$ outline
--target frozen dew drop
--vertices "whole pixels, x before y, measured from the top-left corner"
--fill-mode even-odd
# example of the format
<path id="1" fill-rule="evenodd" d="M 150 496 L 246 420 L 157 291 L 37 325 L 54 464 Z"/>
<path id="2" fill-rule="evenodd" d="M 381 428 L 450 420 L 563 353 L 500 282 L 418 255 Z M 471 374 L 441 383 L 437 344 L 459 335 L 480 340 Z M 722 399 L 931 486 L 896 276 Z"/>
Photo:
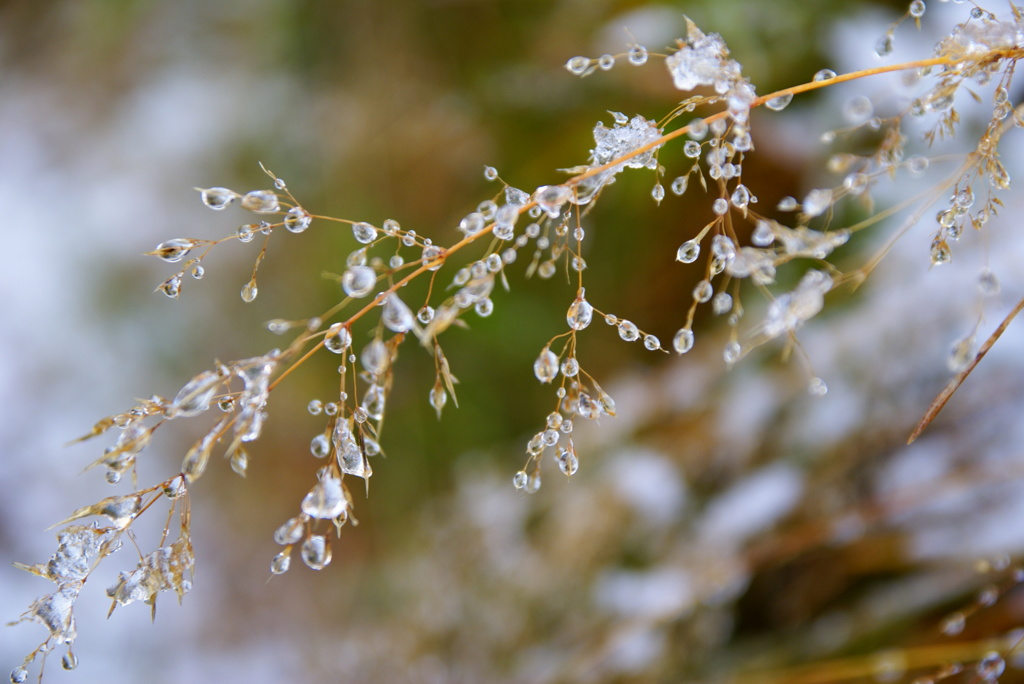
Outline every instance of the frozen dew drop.
<path id="1" fill-rule="evenodd" d="M 28 672 L 26 668 L 20 666 L 11 671 L 10 678 L 12 684 L 23 684 L 27 680 Z"/>
<path id="2" fill-rule="evenodd" d="M 567 446 L 559 447 L 556 458 L 560 470 L 569 478 L 578 471 L 579 463 L 574 448 L 571 443 Z"/>
<path id="3" fill-rule="evenodd" d="M 930 261 L 933 266 L 943 265 L 950 262 L 952 257 L 951 251 L 946 241 L 935 237 L 930 248 Z"/>
<path id="4" fill-rule="evenodd" d="M 313 456 L 317 458 L 326 458 L 330 452 L 330 441 L 325 434 L 322 433 L 315 436 L 311 441 L 310 450 Z"/>
<path id="5" fill-rule="evenodd" d="M 318 399 L 313 399 L 307 404 L 307 409 L 310 414 L 314 416 L 320 415 L 323 411 L 324 407 L 322 401 Z"/>
<path id="6" fill-rule="evenodd" d="M 290 553 L 286 551 L 282 551 L 274 556 L 271 562 L 270 570 L 273 575 L 281 575 L 289 570 L 291 559 Z"/>
<path id="7" fill-rule="evenodd" d="M 628 51 L 628 61 L 633 65 L 640 66 L 646 63 L 648 59 L 648 53 L 645 47 L 640 45 L 631 45 Z"/>
<path id="8" fill-rule="evenodd" d="M 983 295 L 988 296 L 993 296 L 999 293 L 1001 288 L 999 281 L 994 272 L 986 267 L 980 274 L 978 282 L 979 287 Z"/>
<path id="9" fill-rule="evenodd" d="M 646 349 L 651 351 L 655 351 L 661 349 L 661 344 L 659 338 L 654 335 L 648 334 L 644 336 L 643 342 Z"/>
<path id="10" fill-rule="evenodd" d="M 279 211 L 280 207 L 278 196 L 272 190 L 257 190 L 246 193 L 241 200 L 241 205 L 244 209 L 258 213 L 273 213 Z"/>
<path id="11" fill-rule="evenodd" d="M 180 295 L 181 281 L 181 274 L 176 274 L 162 283 L 157 289 L 167 296 L 173 299 L 177 299 Z"/>
<path id="12" fill-rule="evenodd" d="M 706 279 L 701 279 L 694 288 L 692 293 L 694 300 L 700 303 L 704 303 L 710 300 L 713 294 L 713 288 L 710 282 Z"/>
<path id="13" fill-rule="evenodd" d="M 352 225 L 353 235 L 357 242 L 364 244 L 371 244 L 377 237 L 377 229 L 369 223 L 363 222 L 357 222 Z"/>
<path id="14" fill-rule="evenodd" d="M 848 100 L 843 108 L 843 113 L 848 122 L 855 124 L 859 124 L 870 119 L 874 111 L 874 106 L 870 99 L 863 95 L 857 95 Z"/>
<path id="15" fill-rule="evenodd" d="M 673 194 L 680 196 L 686 192 L 688 184 L 688 176 L 679 176 L 672 181 L 670 188 Z"/>
<path id="16" fill-rule="evenodd" d="M 153 251 L 148 253 L 148 255 L 156 256 L 166 262 L 171 263 L 175 263 L 181 261 L 198 243 L 196 240 L 184 238 L 176 238 L 160 243 Z"/>
<path id="17" fill-rule="evenodd" d="M 919 18 L 924 15 L 926 8 L 925 0 L 912 0 L 909 6 L 909 15 L 915 18 Z"/>
<path id="18" fill-rule="evenodd" d="M 428 270 L 435 271 L 437 270 L 442 266 L 443 262 L 439 259 L 442 254 L 442 249 L 434 245 L 426 245 L 422 251 L 421 260 L 424 265 L 431 264 Z"/>
<path id="19" fill-rule="evenodd" d="M 312 218 L 305 210 L 300 207 L 293 207 L 286 212 L 284 220 L 284 225 L 287 230 L 293 233 L 301 233 L 307 229 L 311 223 Z"/>
<path id="20" fill-rule="evenodd" d="M 61 664 L 63 669 L 68 671 L 73 670 L 78 666 L 78 657 L 73 652 L 69 651 L 62 657 Z"/>
<path id="21" fill-rule="evenodd" d="M 739 359 L 741 352 L 741 348 L 739 343 L 735 341 L 731 341 L 724 346 L 723 354 L 723 358 L 727 364 L 731 366 Z"/>
<path id="22" fill-rule="evenodd" d="M 204 204 L 211 209 L 218 210 L 223 210 L 237 197 L 236 193 L 226 188 L 220 187 L 205 189 L 201 189 L 201 199 Z"/>
<path id="23" fill-rule="evenodd" d="M 875 54 L 880 58 L 886 57 L 892 53 L 894 46 L 894 40 L 892 32 L 888 32 L 877 41 L 875 48 Z"/>
<path id="24" fill-rule="evenodd" d="M 735 243 L 728 236 L 719 234 L 713 237 L 711 248 L 712 253 L 715 257 L 727 262 L 736 258 L 736 250 Z"/>
<path id="25" fill-rule="evenodd" d="M 751 200 L 751 194 L 744 184 L 737 185 L 732 194 L 730 200 L 733 206 L 742 209 L 748 206 Z"/>
<path id="26" fill-rule="evenodd" d="M 258 294 L 258 286 L 254 278 L 244 285 L 240 293 L 242 300 L 247 303 L 250 303 L 255 300 Z"/>
<path id="27" fill-rule="evenodd" d="M 484 178 L 489 181 L 492 181 L 498 178 L 498 171 L 494 167 L 490 166 L 484 166 Z"/>
<path id="28" fill-rule="evenodd" d="M 957 373 L 965 369 L 975 357 L 976 353 L 974 335 L 972 334 L 955 342 L 951 347 L 947 356 L 947 366 L 951 373 Z"/>
<path id="29" fill-rule="evenodd" d="M 566 377 L 575 377 L 579 371 L 579 365 L 578 360 L 574 357 L 571 356 L 566 358 L 561 365 L 561 372 Z"/>
<path id="30" fill-rule="evenodd" d="M 777 209 L 780 211 L 787 212 L 795 211 L 799 206 L 799 205 L 796 199 L 790 196 L 786 196 L 781 199 L 777 205 Z"/>
<path id="31" fill-rule="evenodd" d="M 684 144 L 683 151 L 685 156 L 692 159 L 696 159 L 700 156 L 701 150 L 701 143 L 692 140 L 687 142 Z"/>
<path id="32" fill-rule="evenodd" d="M 205 274 L 205 270 L 203 266 L 197 263 L 192 267 L 190 272 L 193 278 L 197 280 L 202 279 Z"/>
<path id="33" fill-rule="evenodd" d="M 606 71 L 612 69 L 615 63 L 615 56 L 608 54 L 602 54 L 598 59 L 598 66 L 601 70 Z"/>
<path id="34" fill-rule="evenodd" d="M 808 392 L 813 396 L 818 397 L 822 397 L 826 395 L 828 390 L 827 386 L 823 379 L 819 377 L 814 377 L 809 381 Z"/>
<path id="35" fill-rule="evenodd" d="M 723 315 L 732 309 L 732 296 L 726 292 L 717 292 L 712 299 L 712 309 L 715 315 Z"/>
<path id="36" fill-rule="evenodd" d="M 729 204 L 727 200 L 722 197 L 715 199 L 712 205 L 712 210 L 716 215 L 721 216 L 728 212 Z"/>
<path id="37" fill-rule="evenodd" d="M 685 242 L 678 248 L 676 256 L 677 261 L 688 264 L 696 261 L 700 252 L 700 247 L 699 243 L 692 239 Z"/>
<path id="38" fill-rule="evenodd" d="M 443 387 L 440 384 L 436 384 L 429 392 L 429 404 L 436 410 L 439 419 L 443 409 L 447 402 L 447 393 Z"/>
<path id="39" fill-rule="evenodd" d="M 249 463 L 249 458 L 248 453 L 243 447 L 237 447 L 232 453 L 229 460 L 230 466 L 233 472 L 245 478 Z"/>
<path id="40" fill-rule="evenodd" d="M 329 544 L 326 538 L 322 535 L 311 535 L 303 544 L 301 550 L 301 556 L 304 563 L 313 570 L 320 570 L 326 567 L 331 562 L 332 556 Z"/>
<path id="41" fill-rule="evenodd" d="M 172 500 L 179 498 L 186 493 L 186 485 L 184 475 L 179 474 L 165 483 L 162 489 L 162 492 L 165 497 Z"/>
<path id="42" fill-rule="evenodd" d="M 802 213 L 809 218 L 813 218 L 822 214 L 828 209 L 832 202 L 833 191 L 828 188 L 811 189 L 801 204 Z"/>
<path id="43" fill-rule="evenodd" d="M 417 313 L 417 319 L 421 324 L 426 325 L 430 323 L 434 319 L 435 313 L 434 308 L 428 305 L 424 305 Z"/>
<path id="44" fill-rule="evenodd" d="M 474 235 L 480 232 L 486 226 L 486 221 L 483 215 L 478 212 L 472 212 L 461 220 L 459 226 L 459 231 L 467 235 Z"/>
<path id="45" fill-rule="evenodd" d="M 305 533 L 305 518 L 301 516 L 296 516 L 288 520 L 277 528 L 273 535 L 274 542 L 279 545 L 284 546 L 292 545 L 302 539 Z"/>
<path id="46" fill-rule="evenodd" d="M 342 274 L 341 281 L 341 285 L 344 292 L 350 297 L 359 298 L 367 296 L 372 290 L 376 283 L 376 273 L 372 267 L 363 265 L 356 265 L 348 269 Z"/>
<path id="47" fill-rule="evenodd" d="M 238 227 L 236 231 L 236 235 L 239 241 L 245 243 L 252 241 L 258 229 L 251 224 L 246 224 Z"/>
<path id="48" fill-rule="evenodd" d="M 994 651 L 990 651 L 980 660 L 976 666 L 976 672 L 981 679 L 986 682 L 995 682 L 1005 670 L 1005 661 L 999 653 Z"/>
<path id="49" fill-rule="evenodd" d="M 775 238 L 771 226 L 767 221 L 759 220 L 751 234 L 751 240 L 752 244 L 758 247 L 766 247 L 772 244 Z"/>
<path id="50" fill-rule="evenodd" d="M 474 305 L 474 310 L 477 315 L 481 317 L 488 317 L 493 313 L 494 307 L 493 300 L 488 297 L 478 300 Z"/>
<path id="51" fill-rule="evenodd" d="M 836 72 L 830 69 L 821 69 L 814 74 L 813 79 L 814 82 L 828 81 L 833 79 L 837 76 Z"/>
<path id="52" fill-rule="evenodd" d="M 551 383 L 556 376 L 559 368 L 557 355 L 548 348 L 546 346 L 535 361 L 533 366 L 535 377 L 542 383 Z"/>
<path id="53" fill-rule="evenodd" d="M 365 370 L 372 375 L 379 376 L 386 370 L 390 361 L 386 345 L 381 339 L 374 339 L 365 346 L 360 355 L 360 361 Z"/>
<path id="54" fill-rule="evenodd" d="M 705 120 L 701 118 L 695 118 L 688 123 L 688 136 L 693 140 L 699 141 L 704 139 L 708 133 L 709 127 Z"/>
<path id="55" fill-rule="evenodd" d="M 301 509 L 304 514 L 314 519 L 334 519 L 343 513 L 347 507 L 347 501 L 342 486 L 340 478 L 326 470 L 321 473 L 320 481 L 307 493 L 301 504 Z"/>
<path id="56" fill-rule="evenodd" d="M 212 371 L 204 371 L 194 377 L 181 388 L 170 404 L 169 409 L 172 415 L 184 417 L 192 417 L 204 412 L 208 409 L 217 388 L 221 382 L 220 376 Z"/>
<path id="57" fill-rule="evenodd" d="M 384 300 L 381 319 L 385 327 L 393 332 L 402 333 L 409 331 L 415 326 L 415 318 L 410 308 L 393 292 L 387 295 Z"/>
<path id="58" fill-rule="evenodd" d="M 326 415 L 331 416 L 336 415 L 338 411 L 338 404 L 334 402 L 328 402 L 323 405 L 323 410 Z"/>
<path id="59" fill-rule="evenodd" d="M 535 469 L 533 473 L 530 474 L 526 483 L 525 490 L 528 493 L 532 494 L 538 492 L 541 486 L 541 477 L 539 469 Z"/>
<path id="60" fill-rule="evenodd" d="M 639 337 L 640 333 L 636 325 L 630 321 L 623 319 L 618 322 L 617 327 L 620 338 L 628 342 L 636 341 Z"/>
<path id="61" fill-rule="evenodd" d="M 784 109 L 789 105 L 793 98 L 793 93 L 786 93 L 772 98 L 765 102 L 765 106 L 769 109 L 775 111 L 780 111 Z"/>
<path id="62" fill-rule="evenodd" d="M 652 198 L 659 203 L 664 199 L 665 195 L 665 191 L 664 186 L 660 183 L 656 183 L 653 187 L 651 193 Z"/>
<path id="63" fill-rule="evenodd" d="M 525 471 L 521 470 L 516 473 L 513 478 L 513 486 L 518 490 L 523 490 L 526 488 L 528 480 L 528 476 Z"/>
<path id="64" fill-rule="evenodd" d="M 570 306 L 567 312 L 566 319 L 570 328 L 574 330 L 581 330 L 587 327 L 591 322 L 593 314 L 593 307 L 585 300 L 583 287 L 574 301 Z"/>
<path id="65" fill-rule="evenodd" d="M 488 271 L 492 273 L 496 273 L 501 270 L 503 263 L 501 258 L 497 253 L 492 253 L 486 257 L 485 262 Z"/>

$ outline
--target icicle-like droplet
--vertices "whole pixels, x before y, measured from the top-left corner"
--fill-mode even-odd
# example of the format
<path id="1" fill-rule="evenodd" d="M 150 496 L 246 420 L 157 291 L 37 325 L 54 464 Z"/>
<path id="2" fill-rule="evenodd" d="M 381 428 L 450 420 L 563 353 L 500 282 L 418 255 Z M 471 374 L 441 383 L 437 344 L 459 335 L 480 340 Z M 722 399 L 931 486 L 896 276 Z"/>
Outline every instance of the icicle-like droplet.
<path id="1" fill-rule="evenodd" d="M 12 671 L 10 675 L 10 681 L 14 684 L 23 684 L 27 680 L 28 672 L 26 668 L 19 666 Z"/>
<path id="2" fill-rule="evenodd" d="M 360 361 L 366 371 L 373 375 L 378 376 L 384 373 L 389 363 L 389 358 L 387 348 L 381 339 L 374 339 L 366 345 L 360 355 Z"/>
<path id="3" fill-rule="evenodd" d="M 579 465 L 578 458 L 576 454 L 574 446 L 571 439 L 567 446 L 559 447 L 556 458 L 560 470 L 569 478 L 577 472 Z"/>
<path id="4" fill-rule="evenodd" d="M 62 658 L 61 664 L 63 669 L 70 671 L 75 669 L 78 665 L 78 657 L 74 653 L 69 650 Z"/>
<path id="5" fill-rule="evenodd" d="M 675 335 L 673 339 L 673 348 L 677 354 L 684 354 L 692 349 L 694 342 L 694 336 L 692 330 L 688 328 L 681 328 Z"/>
<path id="6" fill-rule="evenodd" d="M 676 258 L 677 261 L 688 264 L 696 261 L 700 252 L 700 247 L 699 243 L 692 239 L 685 242 L 678 248 Z"/>
<path id="7" fill-rule="evenodd" d="M 191 417 L 206 411 L 218 386 L 222 381 L 219 375 L 212 371 L 206 371 L 197 375 L 184 385 L 170 404 L 169 411 L 172 416 Z"/>
<path id="8" fill-rule="evenodd" d="M 305 529 L 306 518 L 298 516 L 290 519 L 276 529 L 273 536 L 275 543 L 284 546 L 292 545 L 304 537 Z"/>
<path id="9" fill-rule="evenodd" d="M 330 452 L 330 442 L 326 434 L 317 434 L 311 441 L 310 450 L 313 456 L 317 458 L 326 458 Z"/>
<path id="10" fill-rule="evenodd" d="M 272 190 L 258 190 L 249 192 L 242 197 L 241 205 L 244 209 L 258 213 L 273 213 L 279 211 L 280 207 L 278 196 Z"/>
<path id="11" fill-rule="evenodd" d="M 341 354 L 351 346 L 352 338 L 350 330 L 341 323 L 334 323 L 331 327 L 325 337 L 324 344 L 325 348 L 336 354 Z"/>
<path id="12" fill-rule="evenodd" d="M 357 222 L 352 225 L 353 234 L 357 242 L 364 244 L 371 244 L 377 237 L 377 229 L 370 224 L 363 222 Z"/>
<path id="13" fill-rule="evenodd" d="M 772 98 L 765 102 L 765 106 L 769 109 L 775 111 L 780 111 L 784 109 L 789 105 L 793 98 L 793 93 L 786 93 L 773 98 Z"/>
<path id="14" fill-rule="evenodd" d="M 556 376 L 559 368 L 557 355 L 547 347 L 545 347 L 535 362 L 533 367 L 535 375 L 539 381 L 546 384 L 552 382 Z"/>
<path id="15" fill-rule="evenodd" d="M 252 279 L 244 285 L 240 293 L 242 300 L 247 303 L 250 303 L 255 300 L 258 294 L 258 288 L 255 279 Z"/>
<path id="16" fill-rule="evenodd" d="M 180 295 L 181 281 L 182 279 L 180 274 L 176 274 L 166 280 L 158 286 L 157 290 L 163 293 L 167 296 L 173 299 L 177 299 Z"/>
<path id="17" fill-rule="evenodd" d="M 220 187 L 205 189 L 200 189 L 202 202 L 208 207 L 215 210 L 223 210 L 237 197 L 236 193 L 226 188 Z"/>
<path id="18" fill-rule="evenodd" d="M 441 383 L 440 378 L 430 391 L 429 396 L 430 403 L 437 413 L 440 420 L 442 411 L 447 402 L 447 393 Z"/>
<path id="19" fill-rule="evenodd" d="M 289 570 L 291 558 L 290 553 L 283 551 L 275 555 L 272 560 L 270 569 L 272 574 L 277 575 L 281 575 Z"/>
<path id="20" fill-rule="evenodd" d="M 169 263 L 175 263 L 180 261 L 199 243 L 196 240 L 184 238 L 176 238 L 160 243 L 153 251 L 145 253 L 146 255 L 155 256 Z"/>
<path id="21" fill-rule="evenodd" d="M 348 269 L 342 274 L 341 281 L 342 288 L 347 295 L 356 298 L 364 297 L 370 293 L 376 283 L 376 273 L 372 267 L 363 265 L 355 265 Z"/>
<path id="22" fill-rule="evenodd" d="M 579 294 L 569 308 L 566 317 L 569 327 L 575 330 L 581 330 L 587 327 L 591 322 L 593 314 L 593 307 L 586 301 L 584 289 L 580 288 Z"/>
<path id="23" fill-rule="evenodd" d="M 415 325 L 415 318 L 409 307 L 393 292 L 385 297 L 383 305 L 382 320 L 385 327 L 394 332 L 399 333 L 403 333 L 412 329 Z"/>
<path id="24" fill-rule="evenodd" d="M 334 519 L 344 513 L 347 507 L 347 500 L 343 491 L 340 478 L 325 469 L 320 475 L 320 480 L 303 499 L 301 506 L 302 512 L 311 518 L 322 519 Z"/>
<path id="25" fill-rule="evenodd" d="M 321 570 L 331 563 L 332 555 L 328 540 L 322 535 L 311 535 L 303 544 L 301 550 L 302 561 L 309 567 L 314 570 Z"/>
<path id="26" fill-rule="evenodd" d="M 293 233 L 300 233 L 305 231 L 311 224 L 312 218 L 305 210 L 300 207 L 292 207 L 286 214 L 284 220 L 284 225 L 287 230 Z"/>
<path id="27" fill-rule="evenodd" d="M 528 476 L 526 472 L 521 470 L 516 473 L 513 478 L 513 486 L 518 490 L 523 490 L 526 488 L 528 480 Z"/>

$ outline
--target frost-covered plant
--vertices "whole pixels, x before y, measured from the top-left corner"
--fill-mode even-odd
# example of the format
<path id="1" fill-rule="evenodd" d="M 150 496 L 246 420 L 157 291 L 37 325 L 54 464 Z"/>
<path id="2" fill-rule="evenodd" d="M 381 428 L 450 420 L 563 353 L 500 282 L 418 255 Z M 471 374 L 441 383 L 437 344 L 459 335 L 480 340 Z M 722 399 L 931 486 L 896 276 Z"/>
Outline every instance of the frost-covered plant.
<path id="1" fill-rule="evenodd" d="M 106 590 L 114 607 L 140 601 L 155 607 L 159 593 L 172 590 L 180 600 L 190 589 L 194 562 L 190 533 L 189 490 L 218 452 L 243 476 L 248 468 L 250 445 L 260 437 L 276 385 L 315 354 L 335 354 L 338 386 L 330 401 L 310 401 L 307 411 L 323 418 L 323 429 L 309 439 L 309 450 L 319 465 L 298 510 L 272 533 L 281 550 L 269 563 L 273 575 L 288 572 L 295 554 L 311 569 L 321 570 L 331 563 L 333 539 L 354 516 L 350 487 L 356 477 L 367 487 L 382 449 L 382 431 L 400 348 L 418 347 L 432 355 L 436 377 L 423 396 L 440 417 L 449 401 L 456 403 L 456 377 L 441 344 L 447 330 L 470 317 L 495 314 L 495 295 L 520 277 L 566 278 L 572 288 L 565 296 L 565 324 L 538 350 L 532 371 L 539 382 L 553 386 L 552 405 L 526 444 L 525 464 L 511 477 L 514 488 L 530 493 L 540 489 L 545 454 L 568 477 L 582 466 L 574 439 L 574 425 L 615 415 L 617 405 L 582 362 L 583 332 L 602 319 L 624 342 L 640 342 L 648 351 L 686 354 L 695 346 L 694 319 L 702 304 L 726 321 L 729 333 L 721 355 L 729 367 L 754 349 L 780 337 L 792 349 L 802 326 L 822 311 L 832 290 L 864 281 L 894 241 L 941 201 L 930 243 L 922 252 L 933 267 L 950 262 L 957 240 L 986 228 L 1011 180 L 999 154 L 1003 135 L 1024 123 L 1024 110 L 1010 99 L 1016 60 L 1024 55 L 1024 19 L 1013 5 L 1001 17 L 975 5 L 936 47 L 933 56 L 844 74 L 822 69 L 807 83 L 759 96 L 719 34 L 705 33 L 687 19 L 686 35 L 665 55 L 633 43 L 624 54 L 570 58 L 566 70 L 580 77 L 611 69 L 622 59 L 637 68 L 659 60 L 685 98 L 662 120 L 616 112 L 593 128 L 594 145 L 586 162 L 568 169 L 569 178 L 524 190 L 505 183 L 491 166 L 484 176 L 501 187 L 458 221 L 456 240 L 426 237 L 391 220 L 380 223 L 318 215 L 302 204 L 283 180 L 265 168 L 272 187 L 244 192 L 218 187 L 199 190 L 202 203 L 216 211 L 239 208 L 253 216 L 233 234 L 219 239 L 174 238 L 148 253 L 179 269 L 156 288 L 169 298 L 179 298 L 188 279 L 201 279 L 210 250 L 228 241 L 262 242 L 249 279 L 240 290 L 244 302 L 258 299 L 257 272 L 273 236 L 346 226 L 356 244 L 335 280 L 342 294 L 335 305 L 309 318 L 270 320 L 270 331 L 291 337 L 285 344 L 254 357 L 212 364 L 187 381 L 172 399 L 154 396 L 97 422 L 83 440 L 116 431 L 116 439 L 92 465 L 103 470 L 111 486 L 130 476 L 132 490 L 75 511 L 61 523 L 57 550 L 47 563 L 18 566 L 56 584 L 55 591 L 34 601 L 22 619 L 43 623 L 49 635 L 11 674 L 11 681 L 24 682 L 33 661 L 63 647 L 63 667 L 76 666 L 74 603 L 97 564 L 120 549 L 138 517 L 158 504 L 166 504 L 168 517 L 157 549 L 145 553 Z M 667 344 L 629 319 L 604 311 L 587 294 L 584 218 L 626 170 L 647 171 L 655 176 L 650 195 L 657 204 L 699 186 L 709 195 L 712 220 L 690 228 L 672 258 L 700 270 L 698 282 L 681 304 L 677 331 Z M 869 150 L 835 152 L 828 164 L 842 181 L 783 198 L 766 210 L 744 178 L 744 162 L 757 148 L 751 111 L 762 106 L 778 113 L 799 94 L 898 70 L 919 78 L 921 95 L 888 114 L 876 114 L 873 100 L 861 96 L 851 102 L 858 124 L 826 134 L 827 145 L 862 135 L 873 142 Z M 924 141 L 961 134 L 956 99 L 963 90 L 992 106 L 986 127 L 955 170 L 903 206 L 875 211 L 871 190 L 881 182 L 928 172 L 929 157 L 916 153 L 905 126 L 911 117 L 933 122 Z M 179 471 L 150 486 L 138 487 L 135 464 L 158 430 L 177 419 L 208 419 L 206 431 L 186 452 Z M 833 256 L 856 232 L 890 225 L 882 221 L 901 208 L 910 214 L 879 253 L 860 266 L 845 269 Z M 969 370 L 980 356 L 969 341 L 956 347 L 952 366 Z M 892 51 L 895 26 L 877 44 L 880 58 Z M 819 396 L 827 391 L 824 381 L 809 372 L 808 391 Z M 920 22 L 926 3 L 914 0 L 905 16 Z M 846 225 L 840 219 L 854 208 L 870 217 Z M 981 283 L 989 292 L 999 287 L 993 273 L 984 272 Z M 748 308 L 743 300 L 753 292 L 767 304 Z M 668 145 L 679 145 L 682 157 L 663 159 Z"/>

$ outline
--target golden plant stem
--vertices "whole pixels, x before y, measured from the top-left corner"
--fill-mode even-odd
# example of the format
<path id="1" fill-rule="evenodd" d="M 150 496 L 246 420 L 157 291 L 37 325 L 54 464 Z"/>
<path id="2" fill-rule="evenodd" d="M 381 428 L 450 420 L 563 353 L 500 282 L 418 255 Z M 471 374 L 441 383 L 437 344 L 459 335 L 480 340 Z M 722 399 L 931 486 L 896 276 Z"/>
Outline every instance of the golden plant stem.
<path id="1" fill-rule="evenodd" d="M 915 428 L 907 440 L 907 444 L 914 442 L 923 431 L 934 419 L 951 397 L 1003 333 L 1011 322 L 1024 308 L 1024 298 L 1022 298 L 984 343 L 968 366 L 955 376 L 932 402 L 924 416 Z"/>

